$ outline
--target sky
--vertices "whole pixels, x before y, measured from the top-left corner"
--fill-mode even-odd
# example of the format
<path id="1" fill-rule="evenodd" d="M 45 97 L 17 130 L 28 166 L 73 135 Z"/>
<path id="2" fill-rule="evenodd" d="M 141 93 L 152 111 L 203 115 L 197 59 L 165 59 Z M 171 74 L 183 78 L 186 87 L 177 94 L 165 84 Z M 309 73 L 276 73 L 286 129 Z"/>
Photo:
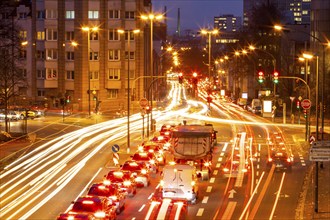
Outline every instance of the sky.
<path id="1" fill-rule="evenodd" d="M 243 15 L 243 0 L 152 0 L 154 13 L 163 13 L 165 5 L 167 8 L 168 26 L 168 30 L 169 34 L 173 34 L 175 31 L 177 26 L 177 22 L 178 8 L 180 8 L 180 20 L 181 34 L 186 29 L 199 30 L 202 28 L 213 28 L 213 21 L 214 17 L 225 14 L 231 14 L 242 17 Z"/>

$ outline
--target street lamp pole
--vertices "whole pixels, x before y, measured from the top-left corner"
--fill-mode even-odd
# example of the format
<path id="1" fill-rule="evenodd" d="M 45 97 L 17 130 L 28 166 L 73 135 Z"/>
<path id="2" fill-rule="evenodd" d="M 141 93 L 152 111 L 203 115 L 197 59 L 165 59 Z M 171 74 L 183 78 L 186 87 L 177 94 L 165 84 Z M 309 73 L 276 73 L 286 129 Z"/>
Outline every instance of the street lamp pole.
<path id="1" fill-rule="evenodd" d="M 130 46 L 131 34 L 139 33 L 141 31 L 137 29 L 135 30 L 127 30 L 128 37 L 127 42 L 127 50 L 128 55 L 127 60 L 128 58 L 127 65 L 127 153 L 130 153 L 130 97 L 131 99 L 130 90 Z M 118 33 L 123 34 L 124 34 L 124 40 L 125 38 L 125 31 L 123 30 L 118 30 Z"/>

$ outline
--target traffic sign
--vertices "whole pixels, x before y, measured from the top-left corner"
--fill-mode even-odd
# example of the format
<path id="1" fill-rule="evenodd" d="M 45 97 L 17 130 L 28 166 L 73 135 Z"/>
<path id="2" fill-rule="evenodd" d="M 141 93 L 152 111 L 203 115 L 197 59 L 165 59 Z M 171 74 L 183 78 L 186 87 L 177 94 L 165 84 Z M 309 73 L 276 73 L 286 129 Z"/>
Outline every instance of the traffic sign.
<path id="1" fill-rule="evenodd" d="M 314 143 L 315 139 L 316 140 L 314 136 L 312 134 L 309 139 L 310 144 Z"/>
<path id="2" fill-rule="evenodd" d="M 309 158 L 310 161 L 322 162 L 326 161 L 330 161 L 330 156 L 318 156 L 310 155 Z"/>
<path id="3" fill-rule="evenodd" d="M 143 108 L 147 106 L 148 104 L 148 100 L 145 98 L 141 98 L 139 102 L 140 103 L 140 107 Z"/>
<path id="4" fill-rule="evenodd" d="M 324 149 L 325 148 L 327 149 L 328 148 L 330 152 L 330 141 L 316 141 L 318 142 L 313 142 L 312 147 L 313 149 L 322 148 Z"/>
<path id="5" fill-rule="evenodd" d="M 119 154 L 117 153 L 113 153 L 113 161 L 116 166 L 119 164 Z"/>
<path id="6" fill-rule="evenodd" d="M 305 99 L 301 101 L 301 105 L 303 109 L 310 109 L 311 105 L 311 101 L 309 99 Z"/>
<path id="7" fill-rule="evenodd" d="M 309 157 L 310 161 L 330 161 L 330 141 L 322 141 L 320 142 L 313 142 L 311 149 L 310 147 L 310 152 Z"/>
<path id="8" fill-rule="evenodd" d="M 115 154 L 116 153 L 118 152 L 120 148 L 119 145 L 116 144 L 112 146 L 112 150 Z"/>

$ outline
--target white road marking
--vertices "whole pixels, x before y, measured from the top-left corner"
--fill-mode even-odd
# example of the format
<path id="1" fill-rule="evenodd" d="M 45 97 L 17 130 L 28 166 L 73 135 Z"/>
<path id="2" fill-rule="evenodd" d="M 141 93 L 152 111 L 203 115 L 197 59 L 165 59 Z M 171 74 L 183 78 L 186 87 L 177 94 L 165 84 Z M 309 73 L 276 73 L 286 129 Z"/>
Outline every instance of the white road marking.
<path id="1" fill-rule="evenodd" d="M 220 157 L 224 156 L 224 152 L 221 152 L 220 155 Z"/>
<path id="2" fill-rule="evenodd" d="M 212 186 L 208 186 L 206 190 L 207 193 L 208 191 L 208 193 L 212 191 Z"/>
<path id="3" fill-rule="evenodd" d="M 225 220 L 226 219 L 231 219 L 233 213 L 235 209 L 237 202 L 234 202 L 230 201 L 227 206 L 225 211 L 221 219 Z"/>
<path id="4" fill-rule="evenodd" d="M 218 162 L 220 162 L 224 159 L 221 157 L 220 157 L 218 158 Z"/>
<path id="5" fill-rule="evenodd" d="M 209 197 L 208 196 L 204 196 L 203 201 L 202 199 L 202 203 L 207 203 Z"/>
<path id="6" fill-rule="evenodd" d="M 217 163 L 216 166 L 216 168 L 219 168 L 221 164 L 219 163 Z"/>
<path id="7" fill-rule="evenodd" d="M 140 212 L 144 209 L 145 205 L 144 203 L 138 211 L 139 212 Z"/>
<path id="8" fill-rule="evenodd" d="M 210 180 L 210 183 L 214 183 L 215 182 L 215 178 L 213 176 Z"/>
<path id="9" fill-rule="evenodd" d="M 217 175 L 218 174 L 218 170 L 214 170 L 213 175 Z"/>
<path id="10" fill-rule="evenodd" d="M 204 208 L 199 208 L 197 213 L 196 216 L 202 216 L 203 214 Z"/>

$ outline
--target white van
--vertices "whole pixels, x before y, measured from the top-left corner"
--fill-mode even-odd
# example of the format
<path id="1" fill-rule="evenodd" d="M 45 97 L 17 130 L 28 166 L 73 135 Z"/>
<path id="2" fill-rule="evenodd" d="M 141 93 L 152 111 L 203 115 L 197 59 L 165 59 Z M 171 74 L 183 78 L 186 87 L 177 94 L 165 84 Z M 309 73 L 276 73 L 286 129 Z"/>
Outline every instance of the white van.
<path id="1" fill-rule="evenodd" d="M 198 191 L 198 187 L 197 185 L 198 181 L 195 167 L 187 164 L 176 164 L 174 165 L 166 165 L 163 169 L 161 182 L 162 196 L 163 198 L 167 198 L 181 200 L 185 200 L 191 203 L 191 204 L 195 204 L 197 200 Z"/>

